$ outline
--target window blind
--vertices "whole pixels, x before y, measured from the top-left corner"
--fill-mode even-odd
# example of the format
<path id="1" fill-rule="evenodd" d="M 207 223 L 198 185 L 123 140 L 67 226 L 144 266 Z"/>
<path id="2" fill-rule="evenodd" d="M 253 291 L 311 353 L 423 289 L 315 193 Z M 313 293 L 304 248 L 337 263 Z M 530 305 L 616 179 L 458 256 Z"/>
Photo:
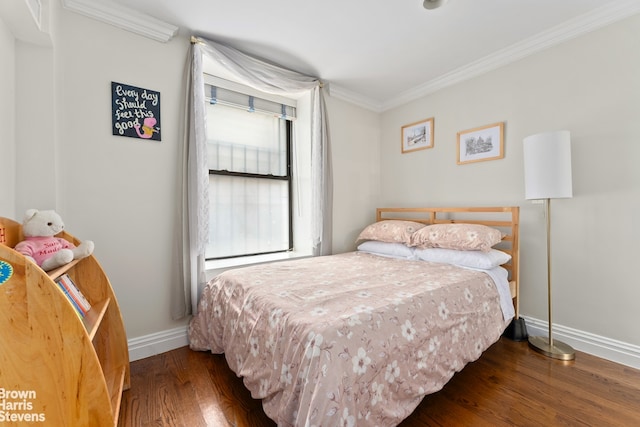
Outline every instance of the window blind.
<path id="1" fill-rule="evenodd" d="M 296 107 L 251 95 L 244 94 L 233 90 L 205 83 L 205 100 L 212 105 L 219 104 L 254 112 L 278 116 L 284 119 L 294 120 L 296 116 Z"/>

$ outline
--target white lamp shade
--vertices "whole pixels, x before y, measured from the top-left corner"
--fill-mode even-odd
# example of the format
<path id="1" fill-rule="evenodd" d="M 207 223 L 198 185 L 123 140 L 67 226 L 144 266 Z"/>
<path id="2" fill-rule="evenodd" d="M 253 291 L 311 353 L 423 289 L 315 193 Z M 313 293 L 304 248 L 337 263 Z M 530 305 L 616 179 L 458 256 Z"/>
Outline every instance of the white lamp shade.
<path id="1" fill-rule="evenodd" d="M 572 181 L 570 131 L 554 131 L 541 133 L 527 137 L 523 140 L 524 156 L 525 199 L 572 198 Z"/>

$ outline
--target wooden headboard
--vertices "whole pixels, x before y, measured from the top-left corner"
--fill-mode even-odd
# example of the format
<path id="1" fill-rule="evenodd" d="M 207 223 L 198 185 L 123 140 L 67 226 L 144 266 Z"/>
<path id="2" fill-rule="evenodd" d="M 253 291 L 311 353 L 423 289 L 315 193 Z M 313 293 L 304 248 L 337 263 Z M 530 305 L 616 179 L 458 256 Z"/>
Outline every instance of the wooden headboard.
<path id="1" fill-rule="evenodd" d="M 437 207 L 433 208 L 377 208 L 376 213 L 376 220 L 409 220 L 426 224 L 459 223 L 480 224 L 499 229 L 504 235 L 502 242 L 495 247 L 511 255 L 511 260 L 503 266 L 509 272 L 510 288 L 514 303 L 516 320 L 519 316 L 519 207 L 465 207 L 443 208 Z"/>

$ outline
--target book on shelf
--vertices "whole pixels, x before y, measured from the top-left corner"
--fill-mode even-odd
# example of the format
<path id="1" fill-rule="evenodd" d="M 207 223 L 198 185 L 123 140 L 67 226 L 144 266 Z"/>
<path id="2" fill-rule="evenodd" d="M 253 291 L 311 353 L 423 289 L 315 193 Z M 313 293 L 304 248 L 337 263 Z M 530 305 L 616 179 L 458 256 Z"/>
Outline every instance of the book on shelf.
<path id="1" fill-rule="evenodd" d="M 75 284 L 71 278 L 68 274 L 64 274 L 56 280 L 58 284 L 69 298 L 74 306 L 81 314 L 83 316 L 91 309 L 91 305 L 87 299 Z"/>
<path id="2" fill-rule="evenodd" d="M 86 312 L 81 309 L 81 308 L 69 293 L 69 291 L 65 287 L 60 281 L 56 281 L 56 283 L 61 291 L 62 291 L 67 298 L 71 304 L 73 306 L 74 310 L 80 319 L 84 318 Z"/>

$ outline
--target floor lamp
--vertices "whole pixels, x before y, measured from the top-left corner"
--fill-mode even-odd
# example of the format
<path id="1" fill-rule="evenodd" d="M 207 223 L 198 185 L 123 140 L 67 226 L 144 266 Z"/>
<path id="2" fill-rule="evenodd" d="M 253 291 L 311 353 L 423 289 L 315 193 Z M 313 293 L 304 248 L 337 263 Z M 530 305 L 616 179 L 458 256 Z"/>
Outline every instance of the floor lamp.
<path id="1" fill-rule="evenodd" d="M 574 360 L 575 352 L 572 347 L 560 341 L 553 339 L 552 330 L 551 242 L 550 199 L 572 197 L 572 184 L 570 134 L 569 130 L 541 133 L 524 138 L 524 157 L 525 199 L 530 200 L 544 200 L 546 219 L 547 259 L 548 313 L 548 337 L 529 336 L 529 345 L 535 350 L 549 357 L 562 360 Z"/>

